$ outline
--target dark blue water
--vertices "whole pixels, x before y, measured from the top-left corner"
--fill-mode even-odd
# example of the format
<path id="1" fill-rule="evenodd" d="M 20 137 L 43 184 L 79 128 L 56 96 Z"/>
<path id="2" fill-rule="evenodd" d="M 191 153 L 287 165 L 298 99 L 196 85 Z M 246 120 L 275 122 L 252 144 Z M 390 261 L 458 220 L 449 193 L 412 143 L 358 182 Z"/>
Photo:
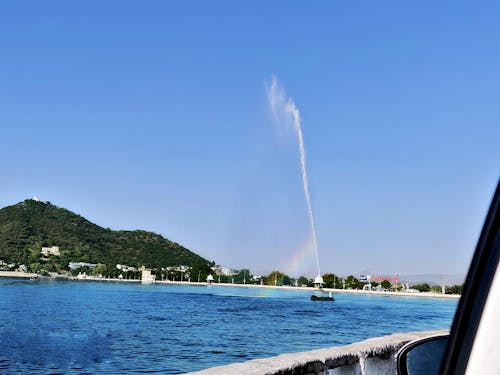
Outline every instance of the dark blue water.
<path id="1" fill-rule="evenodd" d="M 155 372 L 175 374 L 256 358 L 346 344 L 372 337 L 397 332 L 449 328 L 458 302 L 437 299 L 337 294 L 335 302 L 314 302 L 309 300 L 310 292 L 219 287 L 176 286 L 64 281 L 25 281 L 0 278 L 0 373 L 70 374 L 101 373 L 114 374 Z"/>

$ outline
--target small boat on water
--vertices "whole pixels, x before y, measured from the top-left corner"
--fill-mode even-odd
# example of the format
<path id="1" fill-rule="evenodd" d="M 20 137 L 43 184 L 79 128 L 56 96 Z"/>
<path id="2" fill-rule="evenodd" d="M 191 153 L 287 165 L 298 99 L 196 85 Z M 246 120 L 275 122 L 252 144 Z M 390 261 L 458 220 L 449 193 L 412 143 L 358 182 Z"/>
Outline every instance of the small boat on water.
<path id="1" fill-rule="evenodd" d="M 332 296 L 322 296 L 312 295 L 311 298 L 312 301 L 334 301 L 334 297 Z"/>
<path id="2" fill-rule="evenodd" d="M 334 301 L 334 297 L 333 297 L 331 292 L 330 291 L 328 295 L 323 295 L 323 293 L 319 295 L 315 294 L 311 295 L 311 301 Z"/>

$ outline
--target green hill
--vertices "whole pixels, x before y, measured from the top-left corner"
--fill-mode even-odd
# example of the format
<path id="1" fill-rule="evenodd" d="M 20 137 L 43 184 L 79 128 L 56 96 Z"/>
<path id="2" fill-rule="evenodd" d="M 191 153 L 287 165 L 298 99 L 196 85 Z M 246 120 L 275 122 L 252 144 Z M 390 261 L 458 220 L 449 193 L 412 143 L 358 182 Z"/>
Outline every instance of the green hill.
<path id="1" fill-rule="evenodd" d="M 115 231 L 103 228 L 70 211 L 48 203 L 28 199 L 18 204 L 0 209 L 0 260 L 29 265 L 36 269 L 37 264 L 51 263 L 52 267 L 59 271 L 67 269 L 69 261 L 81 261 L 93 263 L 102 263 L 112 267 L 118 264 L 125 264 L 131 266 L 162 267 L 176 265 L 185 265 L 206 264 L 210 262 L 178 244 L 154 233 L 140 230 L 130 231 Z M 59 246 L 61 256 L 50 256 L 49 260 L 41 259 L 41 249 L 45 246 Z"/>

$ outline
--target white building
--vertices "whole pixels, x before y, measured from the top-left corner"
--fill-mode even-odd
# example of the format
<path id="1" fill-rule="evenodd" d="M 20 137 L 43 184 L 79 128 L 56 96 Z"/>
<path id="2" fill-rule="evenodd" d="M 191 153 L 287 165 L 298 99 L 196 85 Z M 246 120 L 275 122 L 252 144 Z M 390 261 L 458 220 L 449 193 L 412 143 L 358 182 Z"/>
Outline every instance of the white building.
<path id="1" fill-rule="evenodd" d="M 45 256 L 53 255 L 56 256 L 61 256 L 60 251 L 58 246 L 54 246 L 50 247 L 42 247 L 41 252 L 42 255 Z"/>
<path id="2" fill-rule="evenodd" d="M 149 284 L 154 283 L 155 279 L 155 275 L 153 275 L 151 274 L 151 270 L 146 269 L 143 265 L 141 268 L 142 273 L 141 278 L 141 282 L 145 284 Z"/>
<path id="3" fill-rule="evenodd" d="M 172 271 L 181 272 L 185 272 L 189 271 L 191 267 L 190 267 L 186 265 L 180 265 L 178 266 L 172 266 L 166 267 L 167 270 Z"/>
<path id="4" fill-rule="evenodd" d="M 220 265 L 216 265 L 210 268 L 218 275 L 227 276 L 233 276 L 233 275 L 237 274 L 237 272 L 229 268 Z"/>
<path id="5" fill-rule="evenodd" d="M 70 270 L 76 269 L 84 267 L 87 267 L 91 269 L 95 268 L 98 265 L 85 262 L 70 262 L 69 265 Z"/>
<path id="6" fill-rule="evenodd" d="M 125 272 L 132 271 L 137 271 L 137 268 L 133 267 L 132 267 L 125 265 L 116 264 L 116 268 Z"/>
<path id="7" fill-rule="evenodd" d="M 317 288 L 321 289 L 324 283 L 323 278 L 319 275 L 315 278 L 314 283 L 315 288 Z"/>
<path id="8" fill-rule="evenodd" d="M 18 267 L 18 271 L 23 272 L 27 272 L 28 270 L 27 271 L 27 266 L 23 264 L 22 264 Z"/>

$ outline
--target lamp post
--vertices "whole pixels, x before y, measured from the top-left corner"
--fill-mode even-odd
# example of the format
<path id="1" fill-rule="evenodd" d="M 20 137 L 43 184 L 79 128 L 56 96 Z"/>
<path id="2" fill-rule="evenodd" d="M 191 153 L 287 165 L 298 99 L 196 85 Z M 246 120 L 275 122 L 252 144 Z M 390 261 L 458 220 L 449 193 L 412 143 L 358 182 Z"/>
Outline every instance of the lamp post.
<path id="1" fill-rule="evenodd" d="M 200 281 L 200 274 L 201 270 L 199 270 L 198 273 L 198 284 Z"/>

